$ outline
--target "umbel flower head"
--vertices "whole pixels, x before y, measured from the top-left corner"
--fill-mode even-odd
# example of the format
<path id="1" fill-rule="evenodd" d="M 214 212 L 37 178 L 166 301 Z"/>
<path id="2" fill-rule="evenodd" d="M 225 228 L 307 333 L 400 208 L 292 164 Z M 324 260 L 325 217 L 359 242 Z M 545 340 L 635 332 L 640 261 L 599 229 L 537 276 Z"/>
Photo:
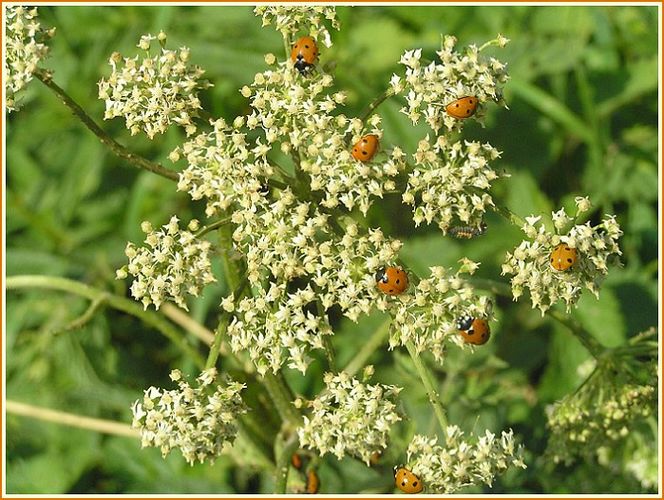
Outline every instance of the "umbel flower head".
<path id="1" fill-rule="evenodd" d="M 505 64 L 492 57 L 485 57 L 480 52 L 489 45 L 505 46 L 509 40 L 499 34 L 496 39 L 486 43 L 480 48 L 474 45 L 468 46 L 462 54 L 455 50 L 456 38 L 447 34 L 442 40 L 441 49 L 437 52 L 440 62 L 432 62 L 427 65 L 422 64 L 422 49 L 406 51 L 399 62 L 407 67 L 405 76 L 392 75 L 391 84 L 392 91 L 396 94 L 401 93 L 405 95 L 407 105 L 400 110 L 415 124 L 423 117 L 427 124 L 437 133 L 443 126 L 448 130 L 461 127 L 463 121 L 446 114 L 445 106 L 463 97 L 475 97 L 481 105 L 473 117 L 481 120 L 483 113 L 482 104 L 489 101 L 502 102 L 502 87 L 508 80 Z"/>
<path id="2" fill-rule="evenodd" d="M 439 136 L 433 145 L 428 136 L 419 142 L 417 151 L 414 155 L 414 167 L 409 175 L 407 188 L 402 196 L 403 202 L 414 206 L 414 224 L 436 222 L 445 234 L 450 226 L 459 224 L 480 228 L 487 207 L 493 206 L 493 200 L 488 192 L 492 183 L 499 175 L 489 166 L 490 162 L 500 157 L 500 153 L 488 143 L 461 141 L 450 142 L 446 136 Z"/>
<path id="3" fill-rule="evenodd" d="M 188 231 L 180 229 L 177 216 L 173 216 L 167 224 L 155 232 L 149 222 L 143 222 L 142 229 L 146 234 L 145 247 L 138 247 L 129 241 L 124 252 L 129 260 L 128 264 L 116 272 L 117 279 L 125 279 L 129 273 L 135 278 L 131 286 L 132 296 L 143 303 L 145 309 L 152 303 L 158 310 L 163 300 L 170 298 L 182 308 L 188 309 L 185 300 L 185 294 L 198 296 L 202 288 L 209 283 L 216 281 L 211 272 L 211 265 L 208 255 L 211 246 L 208 241 L 196 239 L 195 235 Z M 188 224 L 189 231 L 198 230 L 198 221 L 194 219 Z"/>
<path id="4" fill-rule="evenodd" d="M 430 268 L 430 277 L 420 280 L 410 293 L 399 296 L 397 301 L 390 305 L 389 310 L 393 320 L 390 337 L 390 348 L 412 342 L 418 352 L 429 351 L 439 361 L 443 361 L 446 342 L 453 342 L 460 346 L 466 346 L 458 334 L 457 322 L 460 318 L 468 316 L 490 320 L 492 308 L 489 297 L 477 295 L 473 288 L 462 276 L 466 273 L 473 273 L 479 265 L 464 258 L 459 270 L 453 273 L 451 269 L 447 269 L 438 266 Z"/>
<path id="5" fill-rule="evenodd" d="M 169 377 L 178 384 L 178 389 L 168 390 L 151 387 L 144 391 L 144 399 L 135 401 L 132 407 L 133 417 L 132 427 L 140 429 L 142 447 L 154 446 L 159 447 L 164 458 L 174 448 L 179 449 L 187 462 L 192 466 L 197 461 L 202 463 L 208 460 L 212 461 L 222 453 L 224 445 L 233 443 L 237 434 L 237 418 L 248 411 L 239 394 L 245 385 L 231 381 L 222 385 L 215 385 L 217 374 L 216 369 L 212 368 L 201 373 L 196 380 L 196 385 L 192 387 L 183 377 L 179 370 L 173 370 Z"/>
<path id="6" fill-rule="evenodd" d="M 559 300 L 564 301 L 568 312 L 578 300 L 584 287 L 598 297 L 600 286 L 608 272 L 608 265 L 618 263 L 618 256 L 622 254 L 617 242 L 622 233 L 614 216 L 606 216 L 600 224 L 593 226 L 588 221 L 584 224 L 574 224 L 574 220 L 562 209 L 552 213 L 554 232 L 550 232 L 540 216 L 527 217 L 522 229 L 528 238 L 520 243 L 512 253 L 508 252 L 502 268 L 502 274 L 512 274 L 511 283 L 514 300 L 518 299 L 523 293 L 524 288 L 529 290 L 533 308 L 539 308 L 542 314 Z M 561 244 L 569 248 L 574 255 L 571 259 L 572 265 L 568 269 L 560 270 L 554 268 L 551 262 L 553 251 Z M 590 209 L 590 204 L 586 198 L 578 197 L 576 201 L 577 205 L 577 216 Z"/>
<path id="7" fill-rule="evenodd" d="M 37 20 L 38 14 L 38 9 L 21 6 L 8 6 L 5 11 L 6 19 L 6 56 L 4 61 L 3 76 L 6 92 L 6 107 L 8 112 L 18 110 L 17 95 L 32 79 L 33 75 L 39 64 L 48 55 L 48 47 L 44 42 L 54 36 L 55 28 L 47 30 L 43 29 Z"/>
<path id="8" fill-rule="evenodd" d="M 628 358 L 628 360 L 600 360 L 593 372 L 580 389 L 569 395 L 547 409 L 548 417 L 547 426 L 550 432 L 546 455 L 556 463 L 562 462 L 569 465 L 578 457 L 585 459 L 603 457 L 605 447 L 616 448 L 633 434 L 638 434 L 638 424 L 657 412 L 657 361 L 643 364 Z"/>
<path id="9" fill-rule="evenodd" d="M 201 108 L 198 91 L 212 86 L 209 82 L 201 78 L 204 72 L 200 67 L 189 64 L 190 52 L 188 48 L 183 47 L 176 51 L 165 49 L 166 35 L 161 31 L 157 37 L 149 34 L 141 37 L 137 47 L 145 51 L 144 57 L 136 56 L 132 58 L 124 57 L 118 52 L 113 53 L 108 61 L 113 70 L 109 78 L 100 80 L 98 97 L 105 101 L 106 109 L 104 116 L 105 120 L 124 116 L 127 128 L 133 136 L 142 130 L 151 139 L 158 134 L 162 134 L 173 123 L 183 127 L 188 135 L 195 133 L 196 129 L 193 119 Z M 161 47 L 154 55 L 151 51 L 152 42 L 156 39 Z"/>
<path id="10" fill-rule="evenodd" d="M 407 449 L 407 468 L 420 478 L 425 487 L 424 492 L 430 494 L 452 494 L 465 487 L 482 483 L 491 487 L 496 476 L 511 467 L 527 468 L 522 458 L 523 448 L 515 443 L 512 429 L 508 432 L 503 431 L 499 437 L 487 430 L 484 435 L 478 438 L 471 435 L 469 439 L 464 439 L 464 434 L 456 425 L 447 426 L 445 443 L 441 447 L 436 437 L 430 438 L 423 435 L 415 435 Z"/>
<path id="11" fill-rule="evenodd" d="M 277 31 L 281 32 L 286 40 L 301 32 L 323 41 L 328 48 L 332 45 L 330 35 L 324 23 L 326 19 L 332 27 L 338 30 L 340 26 L 334 6 L 312 6 L 306 5 L 290 6 L 286 5 L 276 6 L 263 5 L 254 8 L 254 13 L 258 16 L 262 16 L 262 26 L 274 25 Z"/>
<path id="12" fill-rule="evenodd" d="M 331 452 L 340 460 L 347 454 L 363 460 L 368 466 L 372 454 L 380 452 L 386 448 L 391 427 L 401 419 L 396 410 L 396 397 L 402 388 L 379 384 L 373 385 L 365 384 L 344 372 L 338 374 L 326 373 L 324 379 L 326 387 L 317 398 L 309 403 L 311 414 L 304 417 L 304 425 L 297 430 L 301 446 L 315 450 L 322 456 Z"/>

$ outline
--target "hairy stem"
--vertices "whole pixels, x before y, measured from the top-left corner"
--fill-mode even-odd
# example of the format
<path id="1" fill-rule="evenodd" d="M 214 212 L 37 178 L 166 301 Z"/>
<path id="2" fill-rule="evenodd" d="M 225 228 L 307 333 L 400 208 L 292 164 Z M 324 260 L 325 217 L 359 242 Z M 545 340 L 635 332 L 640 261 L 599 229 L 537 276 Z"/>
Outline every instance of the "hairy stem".
<path id="1" fill-rule="evenodd" d="M 69 426 L 93 431 L 106 434 L 136 438 L 139 438 L 139 431 L 126 424 L 113 421 L 82 416 L 70 413 L 59 411 L 10 400 L 7 400 L 5 407 L 8 413 Z"/>
<path id="2" fill-rule="evenodd" d="M 111 150 L 116 155 L 129 163 L 134 167 L 152 172 L 165 178 L 177 181 L 179 177 L 178 173 L 167 169 L 158 163 L 153 162 L 133 153 L 116 141 L 100 128 L 86 112 L 60 87 L 52 80 L 52 76 L 46 71 L 39 69 L 34 74 L 43 84 L 56 94 L 67 108 L 93 133 L 99 138 L 101 142 Z"/>
<path id="3" fill-rule="evenodd" d="M 196 363 L 201 369 L 205 364 L 201 356 L 188 342 L 185 336 L 155 311 L 145 310 L 137 303 L 129 299 L 111 294 L 105 291 L 99 290 L 76 281 L 54 276 L 23 275 L 6 278 L 6 289 L 41 288 L 64 291 L 84 297 L 92 301 L 104 300 L 108 306 L 136 317 L 155 328 L 175 344 Z"/>
<path id="4" fill-rule="evenodd" d="M 406 343 L 406 347 L 428 395 L 431 404 L 440 427 L 444 435 L 446 434 L 448 425 L 446 416 L 440 400 L 440 395 L 436 389 L 433 376 L 428 368 L 424 363 L 417 352 L 413 343 L 409 341 Z"/>

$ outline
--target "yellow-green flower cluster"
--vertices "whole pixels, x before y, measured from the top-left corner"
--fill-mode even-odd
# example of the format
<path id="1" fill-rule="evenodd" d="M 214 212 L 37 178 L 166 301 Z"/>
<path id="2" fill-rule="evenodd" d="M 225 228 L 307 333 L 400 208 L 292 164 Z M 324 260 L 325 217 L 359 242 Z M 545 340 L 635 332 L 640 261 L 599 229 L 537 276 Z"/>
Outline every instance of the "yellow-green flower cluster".
<path id="1" fill-rule="evenodd" d="M 6 91 L 6 107 L 8 112 L 18 110 L 17 95 L 32 79 L 33 75 L 39 64 L 47 56 L 49 48 L 43 43 L 55 35 L 55 28 L 47 30 L 43 29 L 38 21 L 38 9 L 21 6 L 8 6 L 5 11 L 6 21 L 6 49 L 3 78 Z"/>
<path id="2" fill-rule="evenodd" d="M 380 384 L 372 385 L 363 383 L 344 372 L 338 374 L 326 373 L 324 377 L 325 389 L 309 405 L 312 414 L 304 417 L 304 425 L 297 429 L 301 447 L 317 450 L 321 457 L 330 452 L 340 460 L 348 455 L 358 458 L 369 465 L 372 454 L 383 451 L 386 447 L 391 427 L 401 419 L 397 411 L 396 398 L 402 388 Z"/>
<path id="3" fill-rule="evenodd" d="M 140 429 L 142 447 L 154 446 L 159 448 L 164 458 L 174 448 L 179 449 L 186 461 L 192 466 L 197 461 L 202 463 L 209 460 L 211 462 L 222 453 L 225 445 L 234 443 L 237 433 L 237 418 L 248 411 L 240 396 L 245 385 L 231 381 L 223 385 L 216 385 L 217 374 L 215 368 L 203 371 L 196 380 L 197 384 L 192 387 L 184 378 L 179 370 L 172 371 L 170 376 L 178 385 L 178 389 L 168 390 L 152 387 L 144 391 L 144 397 L 132 405 L 133 420 L 132 427 Z"/>
<path id="4" fill-rule="evenodd" d="M 156 135 L 164 133 L 172 123 L 184 128 L 188 136 L 196 132 L 196 126 L 193 119 L 201 108 L 198 91 L 210 87 L 210 83 L 201 78 L 204 72 L 200 67 L 189 64 L 190 52 L 185 46 L 176 51 L 165 49 L 166 35 L 161 31 L 158 36 L 148 35 L 142 36 L 137 46 L 146 52 L 144 57 L 136 56 L 132 58 L 124 57 L 118 52 L 113 53 L 108 61 L 113 70 L 110 77 L 99 81 L 99 99 L 104 100 L 106 108 L 104 119 L 123 117 L 126 122 L 126 128 L 134 135 L 142 131 L 151 139 Z M 161 47 L 154 55 L 151 50 L 152 42 L 156 39 Z"/>
<path id="5" fill-rule="evenodd" d="M 147 221 L 142 224 L 142 230 L 146 233 L 145 246 L 139 247 L 130 242 L 126 246 L 125 253 L 129 260 L 129 264 L 116 271 L 116 279 L 125 279 L 129 273 L 134 277 L 131 287 L 132 296 L 143 303 L 145 310 L 152 303 L 157 310 L 164 300 L 170 299 L 183 308 L 188 310 L 184 295 L 198 296 L 204 286 L 216 280 L 211 272 L 211 264 L 208 256 L 211 245 L 208 241 L 198 240 L 192 232 L 198 230 L 198 221 L 194 219 L 187 225 L 190 231 L 182 230 L 179 226 L 177 217 L 173 216 L 160 230 L 154 231 L 151 224 Z"/>
<path id="6" fill-rule="evenodd" d="M 276 6 L 262 5 L 254 8 L 254 13 L 262 18 L 262 26 L 272 25 L 288 40 L 299 34 L 306 34 L 322 41 L 329 48 L 332 44 L 330 35 L 324 23 L 326 20 L 333 28 L 338 30 L 340 26 L 334 6 L 322 6 L 306 5 L 290 6 L 286 5 Z"/>
<path id="7" fill-rule="evenodd" d="M 483 436 L 477 437 L 471 435 L 469 439 L 464 439 L 464 433 L 456 426 L 447 426 L 444 446 L 440 445 L 436 437 L 429 438 L 423 435 L 415 435 L 407 449 L 407 468 L 420 478 L 425 488 L 424 492 L 430 494 L 452 494 L 465 487 L 482 483 L 491 487 L 496 476 L 511 467 L 527 468 L 522 458 L 523 448 L 515 443 L 512 430 L 502 432 L 500 437 L 487 430 Z"/>
<path id="8" fill-rule="evenodd" d="M 492 308 L 489 297 L 477 295 L 472 286 L 464 279 L 463 274 L 473 272 L 479 265 L 465 259 L 457 272 L 437 266 L 430 268 L 430 277 L 423 279 L 415 285 L 411 285 L 412 291 L 397 297 L 389 307 L 389 311 L 393 318 L 393 327 L 390 333 L 390 348 L 413 342 L 417 352 L 429 351 L 439 361 L 443 360 L 446 342 L 452 342 L 460 346 L 466 346 L 458 334 L 457 321 L 465 316 L 490 320 Z"/>
<path id="9" fill-rule="evenodd" d="M 453 225 L 461 225 L 480 228 L 487 208 L 494 205 L 489 190 L 492 182 L 499 176 L 490 166 L 490 162 L 498 158 L 501 154 L 488 143 L 451 141 L 445 136 L 438 136 L 433 145 L 428 136 L 419 142 L 417 151 L 414 155 L 414 167 L 409 174 L 407 187 L 402 196 L 403 202 L 414 206 L 414 221 L 416 225 L 435 222 L 444 233 Z"/>
<path id="10" fill-rule="evenodd" d="M 526 288 L 529 292 L 533 308 L 539 308 L 542 314 L 560 299 L 564 302 L 568 311 L 578 300 L 584 287 L 598 297 L 601 284 L 608 273 L 608 265 L 619 263 L 618 258 L 622 253 L 618 245 L 618 240 L 623 233 L 614 216 L 606 216 L 600 224 L 593 227 L 589 221 L 584 224 L 575 224 L 575 220 L 562 210 L 552 213 L 553 232 L 540 216 L 527 217 L 526 222 L 522 228 L 528 239 L 523 241 L 511 252 L 507 253 L 505 262 L 502 266 L 502 274 L 512 274 L 511 283 L 514 300 L 518 300 Z M 551 259 L 554 249 L 562 242 L 576 251 L 576 261 L 569 269 L 561 271 L 552 268 Z M 577 198 L 577 217 L 591 208 L 587 198 Z"/>
<path id="11" fill-rule="evenodd" d="M 502 87 L 508 80 L 506 65 L 495 58 L 482 55 L 481 51 L 489 45 L 505 46 L 509 40 L 500 35 L 480 48 L 472 44 L 461 53 L 455 50 L 457 39 L 448 35 L 443 37 L 441 48 L 437 53 L 440 61 L 422 65 L 422 49 L 406 51 L 399 62 L 407 68 L 404 76 L 392 75 L 391 88 L 395 94 L 404 94 L 407 105 L 400 110 L 415 124 L 422 118 L 437 133 L 443 127 L 449 130 L 461 128 L 463 121 L 448 115 L 444 109 L 447 105 L 461 98 L 470 96 L 476 98 L 480 104 L 474 115 L 475 119 L 481 120 L 484 113 L 484 103 L 491 101 L 502 103 Z"/>

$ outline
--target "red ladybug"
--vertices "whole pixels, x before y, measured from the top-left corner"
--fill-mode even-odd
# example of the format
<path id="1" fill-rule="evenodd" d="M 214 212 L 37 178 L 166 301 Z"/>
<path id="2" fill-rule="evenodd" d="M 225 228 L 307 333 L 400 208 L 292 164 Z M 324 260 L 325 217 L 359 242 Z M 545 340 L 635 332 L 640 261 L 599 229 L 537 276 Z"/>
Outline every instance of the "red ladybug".
<path id="1" fill-rule="evenodd" d="M 550 259 L 550 263 L 553 268 L 558 271 L 565 271 L 572 267 L 577 260 L 577 252 L 575 248 L 572 248 L 566 244 L 562 243 L 556 246 L 551 255 Z"/>
<path id="2" fill-rule="evenodd" d="M 294 453 L 291 458 L 291 463 L 294 468 L 298 470 L 302 468 L 303 463 L 302 458 L 299 454 L 295 453 Z"/>
<path id="3" fill-rule="evenodd" d="M 404 270 L 396 267 L 387 267 L 379 270 L 375 275 L 377 286 L 383 293 L 390 295 L 399 295 L 405 291 L 408 286 L 408 276 Z"/>
<path id="4" fill-rule="evenodd" d="M 373 134 L 369 134 L 362 137 L 352 148 L 352 155 L 357 161 L 366 162 L 372 159 L 378 150 L 379 142 L 378 137 Z"/>
<path id="5" fill-rule="evenodd" d="M 483 345 L 490 339 L 490 330 L 488 322 L 484 319 L 469 317 L 471 316 L 463 316 L 457 323 L 457 328 L 464 341 L 464 342 L 475 345 Z"/>
<path id="6" fill-rule="evenodd" d="M 404 467 L 401 467 L 395 470 L 395 484 L 399 490 L 405 493 L 414 494 L 422 492 L 424 487 L 421 480 L 413 473 Z"/>
<path id="7" fill-rule="evenodd" d="M 470 96 L 466 96 L 452 102 L 446 106 L 446 112 L 451 116 L 458 119 L 464 119 L 472 116 L 475 112 L 479 101 L 474 97 Z"/>
<path id="8" fill-rule="evenodd" d="M 319 53 L 316 41 L 311 36 L 304 36 L 297 40 L 292 49 L 291 54 L 291 59 L 296 69 L 303 75 L 310 71 L 315 64 Z"/>
<path id="9" fill-rule="evenodd" d="M 318 493 L 320 486 L 320 480 L 315 470 L 312 469 L 307 472 L 306 491 L 309 494 L 314 494 Z"/>

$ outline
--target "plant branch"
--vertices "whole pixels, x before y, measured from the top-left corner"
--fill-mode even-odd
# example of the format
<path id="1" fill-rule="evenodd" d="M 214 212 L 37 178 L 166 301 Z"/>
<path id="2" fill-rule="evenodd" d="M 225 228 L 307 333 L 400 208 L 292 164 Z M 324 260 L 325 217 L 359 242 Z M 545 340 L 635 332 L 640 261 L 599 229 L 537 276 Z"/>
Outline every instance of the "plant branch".
<path id="1" fill-rule="evenodd" d="M 557 321 L 568 329 L 577 338 L 593 357 L 597 359 L 606 349 L 580 325 L 574 318 L 565 315 L 554 309 L 548 309 L 545 314 L 546 314 Z"/>
<path id="2" fill-rule="evenodd" d="M 380 104 L 381 104 L 389 97 L 393 95 L 392 89 L 387 89 L 381 94 L 372 101 L 366 109 L 365 109 L 359 119 L 364 123 L 370 117 Z"/>
<path id="3" fill-rule="evenodd" d="M 433 407 L 435 415 L 444 435 L 447 433 L 447 419 L 440 400 L 440 396 L 434 384 L 434 378 L 430 371 L 423 362 L 416 350 L 414 344 L 410 341 L 406 343 L 406 347 L 414 364 L 419 376 L 423 383 L 431 404 Z"/>
<path id="4" fill-rule="evenodd" d="M 302 422 L 301 416 L 292 403 L 290 399 L 288 390 L 277 376 L 268 369 L 266 373 L 260 380 L 266 389 L 276 408 L 283 422 L 293 428 L 299 427 Z"/>
<path id="5" fill-rule="evenodd" d="M 284 439 L 283 431 L 279 433 L 275 442 L 275 454 L 276 458 L 275 475 L 275 485 L 274 494 L 282 494 L 286 493 L 286 489 L 291 457 L 295 453 L 299 446 L 299 441 L 296 433 L 292 433 L 288 439 Z"/>
<path id="6" fill-rule="evenodd" d="M 6 280 L 6 290 L 26 288 L 41 288 L 64 291 L 84 297 L 92 301 L 98 301 L 103 299 L 108 306 L 136 317 L 158 330 L 166 337 L 181 348 L 201 369 L 204 365 L 203 357 L 187 342 L 186 337 L 171 324 L 156 312 L 144 309 L 135 301 L 99 290 L 79 282 L 61 277 L 33 275 L 10 276 Z"/>
<path id="7" fill-rule="evenodd" d="M 116 141 L 100 128 L 86 112 L 60 87 L 52 80 L 52 75 L 43 70 L 39 69 L 34 73 L 36 78 L 57 95 L 68 109 L 117 156 L 128 162 L 134 167 L 152 172 L 165 178 L 172 180 L 177 181 L 179 177 L 178 173 L 170 170 L 157 163 L 153 162 L 133 153 Z"/>
<path id="8" fill-rule="evenodd" d="M 389 332 L 390 325 L 392 321 L 389 316 L 371 335 L 356 354 L 344 368 L 343 371 L 351 376 L 355 375 L 365 364 L 378 347 L 380 347 L 384 342 Z"/>

